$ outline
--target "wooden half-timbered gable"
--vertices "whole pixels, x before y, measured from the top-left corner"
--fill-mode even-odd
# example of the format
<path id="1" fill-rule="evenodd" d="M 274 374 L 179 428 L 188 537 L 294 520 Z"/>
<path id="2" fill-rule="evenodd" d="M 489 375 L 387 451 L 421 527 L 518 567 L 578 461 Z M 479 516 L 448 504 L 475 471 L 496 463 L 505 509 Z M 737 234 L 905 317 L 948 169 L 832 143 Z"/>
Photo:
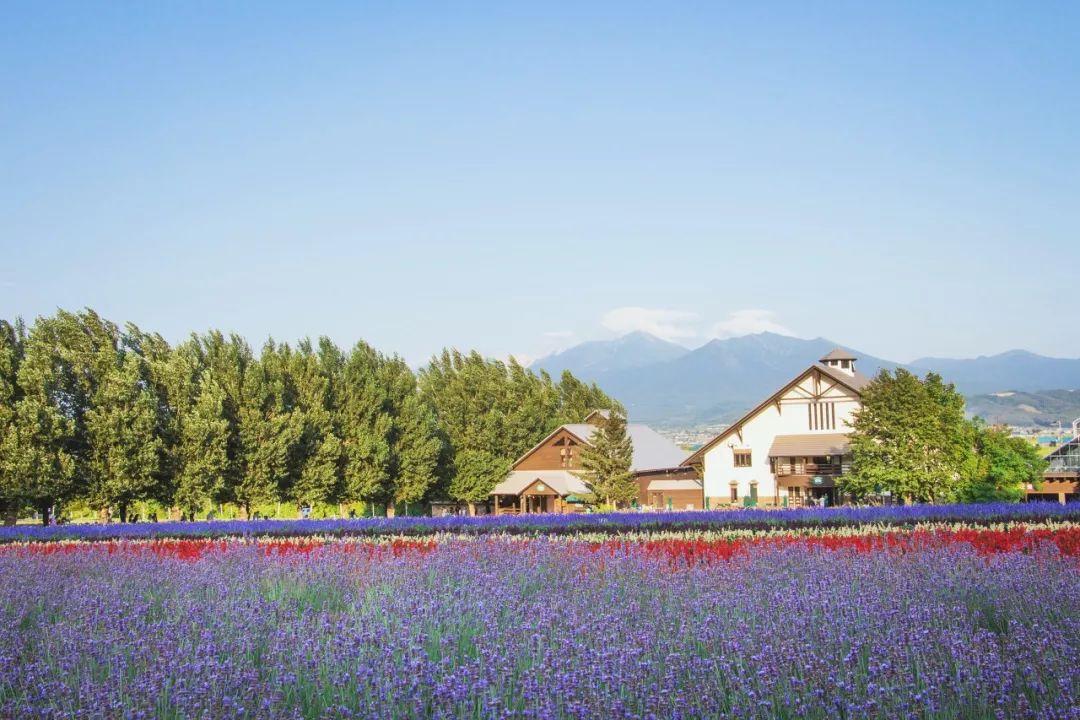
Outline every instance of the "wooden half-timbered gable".
<path id="1" fill-rule="evenodd" d="M 581 452 L 588 446 L 591 436 L 606 416 L 606 411 L 593 411 L 582 422 L 560 426 L 516 461 L 507 477 L 491 493 L 492 512 L 496 514 L 541 513 L 561 513 L 582 511 L 588 507 L 589 490 L 578 474 L 581 469 Z M 686 454 L 671 441 L 642 424 L 628 424 L 627 431 L 633 446 L 632 470 L 638 480 L 639 490 L 638 505 L 661 509 L 700 509 L 704 502 L 701 482 L 694 469 L 680 465 Z"/>
<path id="2" fill-rule="evenodd" d="M 855 370 L 856 357 L 838 348 L 810 366 L 689 457 L 683 464 L 698 469 L 704 481 L 704 491 L 710 507 L 725 505 L 799 505 L 824 502 L 835 504 L 840 500 L 835 480 L 850 469 L 850 455 L 847 438 L 853 413 L 861 406 L 861 390 L 870 381 Z"/>

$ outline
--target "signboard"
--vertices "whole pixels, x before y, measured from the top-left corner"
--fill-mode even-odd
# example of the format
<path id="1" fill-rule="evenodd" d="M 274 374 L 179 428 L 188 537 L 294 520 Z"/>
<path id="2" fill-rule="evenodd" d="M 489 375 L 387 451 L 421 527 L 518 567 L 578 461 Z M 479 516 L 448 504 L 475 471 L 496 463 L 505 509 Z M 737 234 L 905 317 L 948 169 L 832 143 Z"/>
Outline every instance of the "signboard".
<path id="1" fill-rule="evenodd" d="M 812 484 L 815 485 L 822 485 L 825 479 L 821 476 L 814 476 L 812 479 Z"/>

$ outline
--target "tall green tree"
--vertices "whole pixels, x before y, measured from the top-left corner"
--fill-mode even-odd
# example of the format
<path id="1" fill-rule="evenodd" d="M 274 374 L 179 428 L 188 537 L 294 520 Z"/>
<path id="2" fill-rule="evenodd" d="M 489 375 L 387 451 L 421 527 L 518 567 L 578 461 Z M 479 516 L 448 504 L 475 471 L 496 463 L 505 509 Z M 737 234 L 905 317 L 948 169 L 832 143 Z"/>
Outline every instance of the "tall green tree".
<path id="1" fill-rule="evenodd" d="M 0 440 L 0 469 L 8 497 L 17 497 L 37 510 L 43 523 L 48 524 L 53 507 L 76 496 L 80 488 L 76 474 L 78 446 L 76 420 L 81 418 L 81 397 L 77 390 L 71 364 L 66 361 L 57 320 L 39 318 L 26 336 L 18 369 L 14 417 L 10 418 L 7 431 Z"/>
<path id="2" fill-rule="evenodd" d="M 1048 465 L 1035 445 L 1022 438 L 1012 437 L 1007 430 L 987 427 L 981 420 L 977 419 L 970 425 L 974 448 L 974 467 L 962 483 L 957 494 L 957 499 L 962 502 L 990 502 L 994 501 L 1017 502 L 1024 499 L 1027 484 L 1038 486 Z"/>
<path id="3" fill-rule="evenodd" d="M 841 479 L 843 489 L 857 497 L 887 491 L 898 497 L 920 502 L 948 501 L 956 497 L 972 461 L 973 450 L 969 428 L 964 415 L 964 400 L 952 384 L 947 384 L 934 372 L 922 379 L 901 368 L 892 373 L 883 370 L 862 392 L 862 408 L 854 414 L 850 441 L 853 458 L 852 472 Z"/>
<path id="4" fill-rule="evenodd" d="M 18 382 L 18 371 L 24 354 L 25 328 L 19 319 L 14 324 L 0 319 L 0 515 L 6 525 L 15 524 L 23 501 L 21 485 L 15 473 L 9 470 L 9 466 L 19 459 L 8 455 L 19 450 L 13 439 L 18 431 L 16 424 L 18 403 L 22 395 Z"/>
<path id="5" fill-rule="evenodd" d="M 162 456 L 158 400 L 149 382 L 147 365 L 144 359 L 132 352 L 123 353 L 113 369 L 106 374 L 93 398 L 93 404 L 86 414 L 86 428 L 88 439 L 87 473 L 89 478 L 88 496 L 94 506 L 101 508 L 116 506 L 121 522 L 127 521 L 129 507 L 134 502 L 153 498 L 160 489 L 160 472 Z"/>
<path id="6" fill-rule="evenodd" d="M 293 482 L 292 471 L 294 467 L 292 460 L 302 432 L 302 417 L 294 411 L 294 398 L 285 369 L 287 365 L 287 349 L 280 349 L 270 340 L 265 346 L 259 360 L 248 367 L 244 377 L 243 392 L 239 415 L 240 438 L 242 450 L 242 472 L 232 490 L 235 501 L 243 508 L 245 516 L 250 517 L 253 506 L 271 501 L 284 495 Z"/>
<path id="7" fill-rule="evenodd" d="M 241 498 L 247 496 L 245 484 L 245 474 L 248 464 L 245 458 L 245 445 L 241 430 L 242 408 L 246 407 L 245 395 L 248 374 L 256 363 L 251 348 L 244 339 L 235 334 L 227 337 L 219 331 L 213 331 L 193 339 L 194 345 L 190 350 L 199 357 L 190 361 L 205 367 L 223 392 L 223 410 L 222 415 L 228 424 L 226 448 L 228 460 L 224 475 L 224 485 L 214 499 L 220 502 L 235 502 L 243 505 Z M 249 426 L 247 435 L 248 441 L 254 441 L 258 433 Z"/>
<path id="8" fill-rule="evenodd" d="M 176 453 L 178 472 L 176 479 L 174 502 L 186 516 L 194 518 L 213 500 L 222 496 L 225 491 L 230 463 L 229 452 L 230 424 L 226 412 L 227 397 L 224 388 L 217 382 L 212 371 L 207 369 L 199 379 L 194 402 L 184 411 Z"/>
<path id="9" fill-rule="evenodd" d="M 402 359 L 397 356 L 383 360 L 382 375 L 387 401 L 386 411 L 393 419 L 389 436 L 390 458 L 390 472 L 392 492 L 390 501 L 394 505 L 408 505 L 423 500 L 435 486 L 438 480 L 439 459 L 442 452 L 442 441 L 433 411 L 419 394 L 415 375 Z"/>
<path id="10" fill-rule="evenodd" d="M 633 451 L 632 442 L 627 432 L 627 421 L 619 412 L 612 412 L 598 425 L 581 454 L 581 469 L 578 473 L 596 501 L 601 501 L 610 506 L 632 503 L 638 496 L 638 484 L 631 470 Z"/>
<path id="11" fill-rule="evenodd" d="M 382 356 L 365 343 L 359 341 L 349 353 L 343 366 L 338 421 L 343 453 L 343 496 L 349 500 L 361 500 L 371 504 L 388 504 L 392 498 L 391 468 L 392 458 L 391 433 L 394 418 L 387 412 L 387 392 L 382 376 Z"/>
<path id="12" fill-rule="evenodd" d="M 296 467 L 293 474 L 294 479 L 289 496 L 300 505 L 328 502 L 336 498 L 341 488 L 343 447 L 336 430 L 335 415 L 335 397 L 340 384 L 341 361 L 340 354 L 325 337 L 320 342 L 320 353 L 316 354 L 310 342 L 302 340 L 292 358 L 291 372 L 296 390 L 296 412 L 300 421 L 299 437 L 294 456 Z"/>

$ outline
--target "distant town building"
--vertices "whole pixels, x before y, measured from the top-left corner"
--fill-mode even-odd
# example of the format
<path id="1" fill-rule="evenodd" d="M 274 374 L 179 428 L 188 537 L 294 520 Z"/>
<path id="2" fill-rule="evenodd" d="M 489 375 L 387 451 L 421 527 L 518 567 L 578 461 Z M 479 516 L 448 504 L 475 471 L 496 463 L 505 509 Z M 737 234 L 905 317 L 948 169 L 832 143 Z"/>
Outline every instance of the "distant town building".
<path id="1" fill-rule="evenodd" d="M 708 507 L 726 505 L 802 505 L 814 503 L 838 504 L 840 498 L 836 480 L 839 476 L 850 471 L 849 423 L 854 412 L 861 407 L 861 393 L 870 380 L 855 369 L 857 357 L 838 347 L 813 364 L 687 458 L 682 464 L 697 469 L 701 475 Z"/>
<path id="2" fill-rule="evenodd" d="M 498 514 L 578 512 L 585 509 L 588 489 L 578 474 L 582 450 L 588 446 L 593 433 L 607 416 L 607 411 L 597 410 L 589 414 L 582 423 L 565 424 L 555 430 L 516 461 L 507 477 L 491 491 L 492 512 Z M 700 509 L 703 505 L 702 485 L 693 468 L 680 466 L 686 453 L 671 441 L 645 425 L 631 423 L 626 427 L 633 446 L 632 469 L 639 483 L 638 505 L 661 509 Z"/>

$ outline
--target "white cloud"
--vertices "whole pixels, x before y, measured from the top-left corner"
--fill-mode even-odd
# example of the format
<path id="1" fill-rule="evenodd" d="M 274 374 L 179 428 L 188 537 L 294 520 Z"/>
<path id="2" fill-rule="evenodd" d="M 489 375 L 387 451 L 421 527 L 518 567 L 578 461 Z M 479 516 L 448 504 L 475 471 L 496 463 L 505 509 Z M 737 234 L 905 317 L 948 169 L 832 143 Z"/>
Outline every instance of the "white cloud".
<path id="1" fill-rule="evenodd" d="M 797 336 L 793 331 L 776 321 L 774 312 L 761 309 L 744 309 L 731 312 L 728 318 L 713 325 L 710 333 L 711 337 L 723 339 L 742 336 L 764 332 L 768 332 L 790 336 Z"/>
<path id="2" fill-rule="evenodd" d="M 698 317 L 697 313 L 674 310 L 634 307 L 622 307 L 606 312 L 602 319 L 603 326 L 609 330 L 621 334 L 637 331 L 643 331 L 669 341 L 694 338 L 698 335 L 696 324 Z"/>

